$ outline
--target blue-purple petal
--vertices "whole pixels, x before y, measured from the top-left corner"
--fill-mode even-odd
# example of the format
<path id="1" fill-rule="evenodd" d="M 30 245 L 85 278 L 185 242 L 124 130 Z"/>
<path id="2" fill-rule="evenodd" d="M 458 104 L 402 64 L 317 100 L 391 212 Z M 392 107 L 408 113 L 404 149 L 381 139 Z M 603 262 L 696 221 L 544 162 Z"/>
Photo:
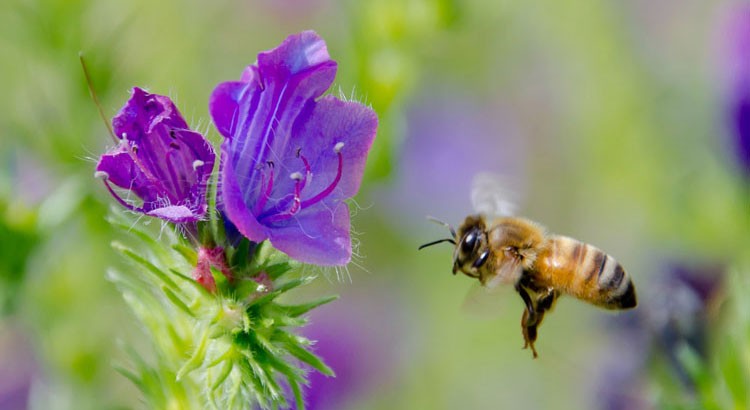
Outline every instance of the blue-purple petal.
<path id="1" fill-rule="evenodd" d="M 238 119 L 238 110 L 241 99 L 256 83 L 251 80 L 249 82 L 235 81 L 225 82 L 216 87 L 212 93 L 209 100 L 209 108 L 212 119 L 218 130 L 225 138 L 232 138 Z"/>
<path id="2" fill-rule="evenodd" d="M 314 66 L 331 62 L 325 42 L 313 31 L 306 31 L 301 33 L 287 37 L 278 47 L 265 52 L 259 53 L 257 65 L 266 83 L 273 82 L 282 82 L 287 78 L 302 71 Z"/>
<path id="3" fill-rule="evenodd" d="M 284 226 L 269 230 L 271 244 L 294 259 L 306 263 L 325 266 L 346 265 L 351 259 L 351 246 L 349 213 L 348 206 L 341 201 L 335 208 L 331 209 L 320 208 L 297 216 Z"/>
<path id="4" fill-rule="evenodd" d="M 265 227 L 258 222 L 255 216 L 245 203 L 236 174 L 230 170 L 225 169 L 230 166 L 227 158 L 229 155 L 224 146 L 222 146 L 221 155 L 221 163 L 219 187 L 220 187 L 220 206 L 225 215 L 235 226 L 239 232 L 250 240 L 256 242 L 260 242 L 268 238 Z"/>
<path id="5" fill-rule="evenodd" d="M 373 110 L 359 103 L 342 101 L 332 96 L 326 96 L 316 102 L 310 117 L 296 129 L 294 133 L 300 135 L 301 152 L 316 160 L 310 164 L 316 175 L 304 190 L 310 193 L 320 192 L 333 179 L 337 172 L 337 158 L 333 148 L 336 143 L 343 142 L 342 154 L 344 159 L 342 177 L 330 199 L 338 200 L 351 197 L 358 192 L 365 166 L 367 157 L 377 130 L 378 120 Z"/>
<path id="6" fill-rule="evenodd" d="M 324 265 L 338 265 L 347 263 L 351 256 L 348 209 L 343 200 L 356 194 L 360 184 L 367 154 L 376 132 L 377 118 L 372 110 L 357 103 L 341 101 L 333 97 L 320 98 L 331 85 L 335 77 L 337 66 L 330 58 L 324 41 L 312 31 L 289 36 L 278 48 L 258 54 L 257 64 L 246 68 L 240 81 L 220 83 L 211 96 L 209 110 L 218 130 L 224 137 L 220 175 L 220 200 L 223 211 L 241 233 L 254 242 L 269 239 L 274 246 L 300 261 Z"/>

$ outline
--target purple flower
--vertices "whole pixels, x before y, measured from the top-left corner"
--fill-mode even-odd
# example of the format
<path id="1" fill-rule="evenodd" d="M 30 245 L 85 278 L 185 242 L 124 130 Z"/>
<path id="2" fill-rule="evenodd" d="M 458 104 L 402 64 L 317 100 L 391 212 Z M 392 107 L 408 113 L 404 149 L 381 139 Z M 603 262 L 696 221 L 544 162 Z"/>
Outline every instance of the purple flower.
<path id="1" fill-rule="evenodd" d="M 728 105 L 730 128 L 734 138 L 734 148 L 740 164 L 747 177 L 750 177 L 750 4 L 739 4 L 730 10 L 723 28 L 722 39 L 724 55 L 724 69 L 728 88 L 726 97 Z"/>
<path id="2" fill-rule="evenodd" d="M 269 238 L 274 247 L 303 262 L 321 265 L 340 265 L 348 263 L 351 257 L 351 246 L 348 208 L 344 200 L 353 196 L 358 191 L 367 155 L 377 130 L 377 117 L 373 111 L 359 103 L 343 101 L 331 96 L 319 97 L 329 88 L 335 77 L 337 66 L 329 57 L 325 42 L 314 32 L 308 31 L 288 37 L 278 48 L 258 54 L 257 64 L 247 66 L 240 80 L 218 84 L 211 97 L 209 107 L 215 126 L 225 138 L 221 148 L 220 195 L 224 213 L 243 235 L 256 243 Z"/>
<path id="3" fill-rule="evenodd" d="M 199 132 L 192 132 L 169 97 L 148 93 L 136 86 L 130 99 L 113 120 L 114 133 L 120 141 L 117 146 L 102 156 L 97 165 L 95 176 L 101 178 L 107 188 L 118 201 L 128 209 L 175 223 L 195 222 L 201 219 L 207 211 L 206 186 L 214 165 L 215 155 L 213 148 Z M 112 184 L 141 199 L 139 203 L 130 198 L 123 198 L 113 189 Z"/>

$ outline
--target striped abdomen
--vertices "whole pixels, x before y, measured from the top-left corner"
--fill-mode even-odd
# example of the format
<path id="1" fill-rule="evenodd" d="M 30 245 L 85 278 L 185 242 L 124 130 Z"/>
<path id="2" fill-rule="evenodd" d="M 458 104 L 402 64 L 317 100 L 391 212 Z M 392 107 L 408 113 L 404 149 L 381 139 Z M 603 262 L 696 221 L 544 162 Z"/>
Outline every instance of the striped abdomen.
<path id="1" fill-rule="evenodd" d="M 616 260 L 599 249 L 593 246 L 565 236 L 551 235 L 548 239 L 544 250 L 538 254 L 535 266 L 534 279 L 539 282 L 555 288 L 580 299 L 607 309 L 627 309 L 635 307 L 637 303 L 635 289 L 630 277 Z"/>

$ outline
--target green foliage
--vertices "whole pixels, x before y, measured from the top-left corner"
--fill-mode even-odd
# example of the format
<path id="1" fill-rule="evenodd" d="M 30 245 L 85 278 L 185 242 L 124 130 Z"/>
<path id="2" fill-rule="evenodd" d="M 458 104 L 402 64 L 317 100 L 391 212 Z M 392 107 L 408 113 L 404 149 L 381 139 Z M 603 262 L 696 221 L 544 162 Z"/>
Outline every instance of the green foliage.
<path id="1" fill-rule="evenodd" d="M 724 319 L 713 339 L 715 346 L 712 355 L 705 359 L 686 344 L 680 346 L 676 354 L 687 371 L 695 387 L 695 402 L 686 408 L 697 408 L 710 410 L 731 409 L 747 409 L 750 402 L 748 387 L 750 383 L 750 303 L 746 296 L 750 290 L 750 276 L 738 270 L 730 272 L 727 288 L 729 293 Z"/>
<path id="2" fill-rule="evenodd" d="M 334 372 L 309 350 L 310 341 L 293 333 L 294 329 L 307 323 L 303 315 L 313 309 L 336 298 L 328 297 L 296 305 L 282 304 L 278 298 L 292 290 L 309 283 L 315 276 L 295 274 L 298 266 L 265 242 L 257 245 L 244 240 L 236 247 L 225 250 L 235 276 L 230 282 L 217 271 L 213 272 L 219 290 L 213 295 L 191 278 L 197 256 L 194 250 L 167 228 L 160 231 L 158 241 L 138 224 L 118 216 L 111 222 L 130 234 L 132 245 L 114 241 L 113 247 L 131 262 L 132 269 L 127 272 L 112 270 L 107 275 L 122 293 L 125 300 L 142 324 L 153 349 L 154 360 L 146 360 L 143 354 L 130 347 L 126 347 L 132 362 L 129 366 L 118 366 L 118 370 L 140 389 L 149 408 L 179 409 L 202 408 L 230 409 L 250 407 L 251 402 L 263 408 L 275 408 L 288 405 L 288 395 L 293 393 L 297 408 L 304 408 L 302 386 L 306 384 L 305 366 L 330 376 Z"/>
<path id="3" fill-rule="evenodd" d="M 0 248 L 0 318 L 12 313 L 15 309 L 19 292 L 19 288 L 23 282 L 27 259 L 38 239 L 34 226 L 36 219 L 36 214 L 30 210 L 22 209 L 15 209 L 12 213 L 9 205 L 0 198 L 0 243 L 4 244 Z"/>

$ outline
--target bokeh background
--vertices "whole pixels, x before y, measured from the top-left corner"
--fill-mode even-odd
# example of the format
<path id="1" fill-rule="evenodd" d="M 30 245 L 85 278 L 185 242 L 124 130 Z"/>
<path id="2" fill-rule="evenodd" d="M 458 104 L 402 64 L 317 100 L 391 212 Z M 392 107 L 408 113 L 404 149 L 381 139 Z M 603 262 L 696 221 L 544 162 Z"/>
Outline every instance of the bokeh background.
<path id="1" fill-rule="evenodd" d="M 92 177 L 95 159 L 111 142 L 88 92 L 77 56 L 83 51 L 106 116 L 115 115 L 136 85 L 173 98 L 189 122 L 220 143 L 207 113 L 207 97 L 217 83 L 238 77 L 259 51 L 274 47 L 290 33 L 312 28 L 325 38 L 339 69 L 335 92 L 371 104 L 381 121 L 361 193 L 352 204 L 358 256 L 342 278 L 326 272 L 300 296 L 339 294 L 340 300 L 314 311 L 303 333 L 319 341 L 315 348 L 338 373 L 336 380 L 313 375 L 307 402 L 315 409 L 449 409 L 530 408 L 569 409 L 747 408 L 750 377 L 750 308 L 746 299 L 750 275 L 750 164 L 742 162 L 733 114 L 734 78 L 729 25 L 743 2 L 684 0 L 565 0 L 527 2 L 468 0 L 275 0 L 215 1 L 12 0 L 0 2 L 0 359 L 0 409 L 139 409 L 139 392 L 112 365 L 127 361 L 121 346 L 142 344 L 143 332 L 104 272 L 123 263 L 108 244 L 120 235 L 104 221 L 113 200 Z M 522 214 L 608 251 L 626 267 L 637 285 L 640 307 L 621 314 L 601 311 L 571 299 L 563 299 L 541 327 L 537 361 L 521 348 L 521 301 L 511 290 L 485 294 L 467 278 L 450 275 L 452 249 L 447 245 L 416 251 L 420 244 L 446 236 L 445 229 L 424 219 L 429 214 L 457 225 L 472 210 L 469 198 L 472 176 L 484 170 L 502 175 L 519 195 Z"/>

